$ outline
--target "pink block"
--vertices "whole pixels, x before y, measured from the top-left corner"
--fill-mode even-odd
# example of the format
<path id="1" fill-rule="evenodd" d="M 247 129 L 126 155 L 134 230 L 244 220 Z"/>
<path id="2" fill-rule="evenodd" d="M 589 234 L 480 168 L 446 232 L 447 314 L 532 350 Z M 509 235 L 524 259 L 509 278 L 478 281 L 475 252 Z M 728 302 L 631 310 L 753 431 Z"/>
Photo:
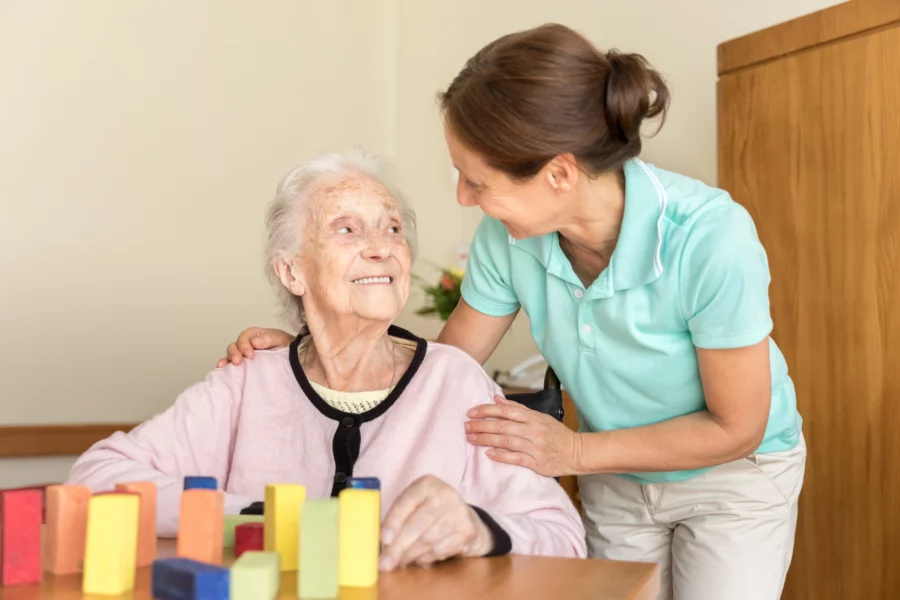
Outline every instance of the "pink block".
<path id="1" fill-rule="evenodd" d="M 5 586 L 38 583 L 42 580 L 42 548 L 41 533 L 43 510 L 43 490 L 38 489 L 0 490 L 0 584 Z"/>

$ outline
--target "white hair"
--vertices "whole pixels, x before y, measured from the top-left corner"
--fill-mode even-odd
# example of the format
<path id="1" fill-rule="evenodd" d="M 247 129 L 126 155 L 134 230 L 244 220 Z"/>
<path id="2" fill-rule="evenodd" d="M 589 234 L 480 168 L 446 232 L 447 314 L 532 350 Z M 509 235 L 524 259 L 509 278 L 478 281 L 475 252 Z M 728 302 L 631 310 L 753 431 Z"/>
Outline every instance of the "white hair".
<path id="1" fill-rule="evenodd" d="M 305 314 L 301 297 L 295 295 L 283 285 L 275 270 L 275 265 L 282 260 L 290 261 L 297 256 L 303 245 L 304 222 L 308 215 L 307 206 L 310 192 L 321 180 L 342 175 L 361 175 L 385 186 L 398 205 L 403 224 L 403 233 L 414 263 L 417 251 L 417 227 L 415 211 L 389 179 L 387 163 L 381 156 L 360 150 L 321 155 L 293 168 L 280 182 L 266 214 L 266 238 L 265 251 L 267 276 L 275 288 L 284 316 L 292 327 L 298 330 L 305 324 Z"/>

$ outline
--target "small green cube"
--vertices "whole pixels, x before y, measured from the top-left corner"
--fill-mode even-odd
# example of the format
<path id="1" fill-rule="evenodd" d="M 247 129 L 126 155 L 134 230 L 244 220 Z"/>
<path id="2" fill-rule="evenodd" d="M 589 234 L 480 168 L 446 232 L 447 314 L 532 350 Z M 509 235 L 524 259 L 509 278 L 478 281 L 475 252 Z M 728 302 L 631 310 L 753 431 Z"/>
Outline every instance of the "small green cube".
<path id="1" fill-rule="evenodd" d="M 280 555 L 275 552 L 246 551 L 233 564 L 230 571 L 231 587 L 230 600 L 275 600 L 279 594 L 281 573 L 280 566 Z"/>
<path id="2" fill-rule="evenodd" d="M 224 515 L 223 538 L 223 548 L 233 548 L 235 544 L 235 528 L 239 525 L 246 523 L 251 523 L 256 522 L 263 523 L 265 518 L 261 515 Z"/>

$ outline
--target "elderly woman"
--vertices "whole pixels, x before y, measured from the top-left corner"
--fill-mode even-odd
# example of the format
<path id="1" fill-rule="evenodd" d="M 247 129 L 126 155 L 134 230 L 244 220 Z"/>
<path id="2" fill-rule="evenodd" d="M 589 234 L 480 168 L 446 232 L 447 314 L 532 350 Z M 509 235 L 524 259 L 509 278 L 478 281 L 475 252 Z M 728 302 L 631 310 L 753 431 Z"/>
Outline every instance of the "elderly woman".
<path id="1" fill-rule="evenodd" d="M 467 443 L 463 433 L 467 410 L 491 401 L 500 391 L 475 360 L 454 347 L 426 341 L 392 324 L 406 303 L 410 290 L 410 269 L 416 238 L 414 213 L 382 179 L 376 159 L 363 155 L 328 155 L 292 170 L 281 183 L 267 216 L 267 268 L 288 313 L 301 332 L 289 348 L 258 352 L 254 359 L 219 369 L 185 391 L 169 409 L 126 434 L 119 432 L 93 446 L 75 463 L 69 479 L 102 491 L 123 480 L 146 480 L 158 484 L 158 533 L 175 535 L 184 475 L 214 475 L 224 489 L 226 513 L 238 513 L 264 498 L 265 484 L 292 482 L 305 484 L 309 498 L 336 496 L 353 476 L 380 477 L 384 512 L 382 568 L 431 563 L 451 557 L 491 556 L 509 552 L 584 557 L 584 533 L 578 514 L 557 482 L 530 470 L 489 460 L 483 449 Z"/>

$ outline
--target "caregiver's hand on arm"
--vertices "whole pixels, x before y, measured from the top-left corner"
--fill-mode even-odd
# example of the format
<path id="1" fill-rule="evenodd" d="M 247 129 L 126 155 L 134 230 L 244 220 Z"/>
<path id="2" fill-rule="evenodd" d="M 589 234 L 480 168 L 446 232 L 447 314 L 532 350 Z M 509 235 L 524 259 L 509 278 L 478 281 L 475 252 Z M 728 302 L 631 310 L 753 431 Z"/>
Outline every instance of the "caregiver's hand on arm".
<path id="1" fill-rule="evenodd" d="M 388 570 L 413 564 L 427 565 L 456 556 L 471 557 L 484 556 L 493 550 L 493 537 L 491 532 L 471 507 L 465 503 L 456 489 L 433 476 L 425 476 L 411 483 L 393 504 L 386 517 L 382 529 L 383 548 L 380 565 L 381 569 Z"/>
<path id="2" fill-rule="evenodd" d="M 293 340 L 294 336 L 282 330 L 270 328 L 252 327 L 241 332 L 236 341 L 229 344 L 226 351 L 226 356 L 218 361 L 217 368 L 223 367 L 230 362 L 236 365 L 240 364 L 244 357 L 252 359 L 255 349 L 263 350 L 271 348 L 288 346 Z"/>

